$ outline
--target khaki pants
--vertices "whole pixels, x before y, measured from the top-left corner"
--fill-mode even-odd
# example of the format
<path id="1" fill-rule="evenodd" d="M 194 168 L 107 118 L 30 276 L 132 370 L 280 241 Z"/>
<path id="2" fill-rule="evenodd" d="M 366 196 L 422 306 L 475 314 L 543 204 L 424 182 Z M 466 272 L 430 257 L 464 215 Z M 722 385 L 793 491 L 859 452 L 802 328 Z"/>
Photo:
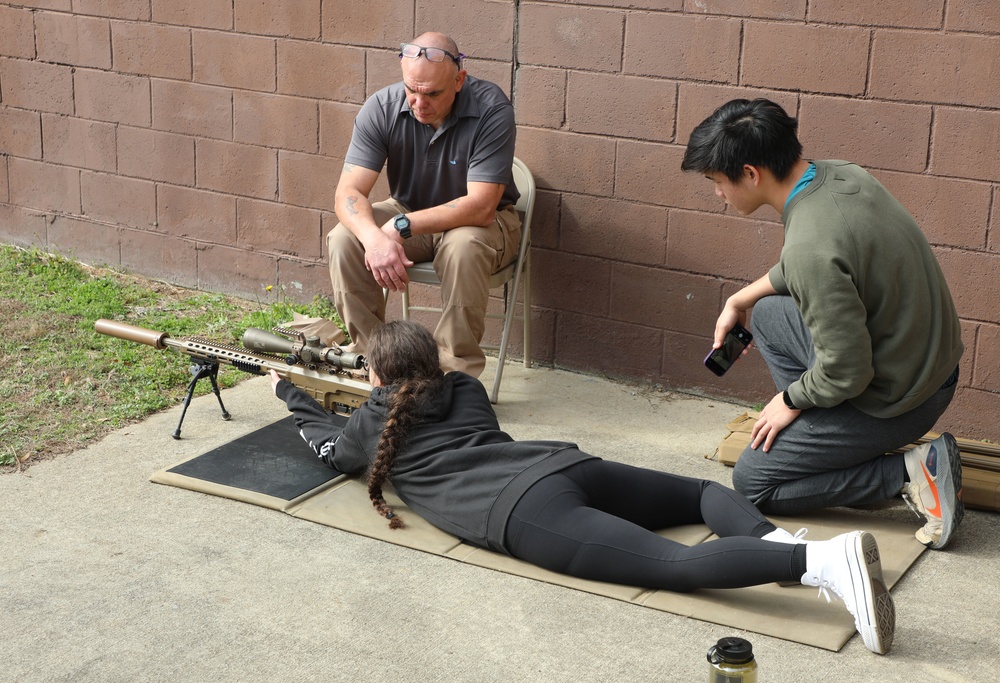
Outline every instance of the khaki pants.
<path id="1" fill-rule="evenodd" d="M 516 258 L 520 240 L 520 217 L 512 206 L 497 212 L 496 219 L 490 227 L 461 227 L 430 235 L 415 235 L 403 243 L 407 257 L 414 262 L 432 261 L 440 279 L 443 312 L 434 334 L 440 350 L 442 368 L 446 371 L 458 370 L 478 378 L 485 366 L 485 357 L 479 345 L 484 333 L 490 276 Z M 326 236 L 334 303 L 346 326 L 356 352 L 366 353 L 369 335 L 385 318 L 385 301 L 383 291 L 365 266 L 363 246 L 345 226 L 339 224 Z M 375 223 L 381 226 L 397 214 L 409 211 L 397 201 L 391 200 L 372 204 Z"/>

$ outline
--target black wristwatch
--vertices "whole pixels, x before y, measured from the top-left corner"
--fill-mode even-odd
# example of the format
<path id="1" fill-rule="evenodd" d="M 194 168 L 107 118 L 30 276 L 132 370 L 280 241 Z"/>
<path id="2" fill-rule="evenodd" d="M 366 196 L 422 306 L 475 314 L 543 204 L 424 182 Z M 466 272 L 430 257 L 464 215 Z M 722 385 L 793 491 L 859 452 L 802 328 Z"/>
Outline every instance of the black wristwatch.
<path id="1" fill-rule="evenodd" d="M 799 410 L 793 403 L 789 393 L 786 389 L 782 395 L 784 403 L 789 409 L 794 410 Z"/>
<path id="2" fill-rule="evenodd" d="M 395 216 L 393 220 L 395 228 L 402 238 L 406 239 L 410 238 L 412 234 L 410 221 L 407 216 L 401 213 Z"/>

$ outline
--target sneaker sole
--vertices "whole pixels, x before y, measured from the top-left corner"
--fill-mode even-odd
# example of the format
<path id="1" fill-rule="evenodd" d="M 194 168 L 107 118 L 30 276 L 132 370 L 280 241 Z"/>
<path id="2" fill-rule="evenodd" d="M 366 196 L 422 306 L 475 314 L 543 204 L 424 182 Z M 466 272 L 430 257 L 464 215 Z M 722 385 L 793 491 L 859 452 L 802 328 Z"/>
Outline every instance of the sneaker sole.
<path id="1" fill-rule="evenodd" d="M 880 559 L 880 552 L 876 541 L 873 535 L 868 532 L 863 532 L 860 538 L 860 545 L 863 556 L 870 575 L 872 579 L 885 585 L 883 571 Z"/>
<path id="2" fill-rule="evenodd" d="M 895 610 L 893 600 L 883 581 L 880 554 L 874 537 L 869 532 L 858 532 L 849 537 L 846 542 L 854 546 L 848 548 L 854 601 L 856 613 L 856 626 L 867 648 L 878 654 L 886 654 L 890 649 L 894 640 L 895 618 Z"/>
<path id="3" fill-rule="evenodd" d="M 880 649 L 871 649 L 878 654 L 887 654 L 892 646 L 894 638 L 895 622 L 896 617 L 895 612 L 894 602 L 886 586 L 880 581 L 873 581 L 873 592 L 877 617 L 876 622 L 876 630 L 878 637 L 877 645 Z"/>
<path id="4" fill-rule="evenodd" d="M 944 453 L 939 453 L 937 488 L 942 501 L 942 526 L 940 538 L 929 546 L 935 549 L 943 549 L 950 541 L 951 537 L 964 517 L 964 504 L 961 499 L 962 483 L 962 475 L 961 458 L 959 448 L 953 436 L 945 431 L 940 437 L 945 443 Z M 943 454 L 947 459 L 947 467 L 941 467 L 940 458 Z"/>

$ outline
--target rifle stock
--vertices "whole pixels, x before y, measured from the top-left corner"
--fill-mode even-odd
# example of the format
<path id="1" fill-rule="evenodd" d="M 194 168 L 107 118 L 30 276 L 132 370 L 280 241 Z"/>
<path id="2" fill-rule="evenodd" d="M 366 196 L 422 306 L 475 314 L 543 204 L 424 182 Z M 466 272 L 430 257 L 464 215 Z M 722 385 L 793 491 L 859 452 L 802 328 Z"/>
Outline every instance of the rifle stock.
<path id="1" fill-rule="evenodd" d="M 343 408 L 356 409 L 367 400 L 372 388 L 368 382 L 349 376 L 340 365 L 319 360 L 312 362 L 289 364 L 291 358 L 261 351 L 257 351 L 195 337 L 173 339 L 167 333 L 159 332 L 121 322 L 104 319 L 95 321 L 95 331 L 106 335 L 151 346 L 159 350 L 169 348 L 192 357 L 201 364 L 227 364 L 247 373 L 262 375 L 273 369 L 283 378 L 303 390 L 330 412 L 343 412 Z M 362 357 L 359 364 L 352 363 L 346 367 L 361 367 L 364 361 Z"/>

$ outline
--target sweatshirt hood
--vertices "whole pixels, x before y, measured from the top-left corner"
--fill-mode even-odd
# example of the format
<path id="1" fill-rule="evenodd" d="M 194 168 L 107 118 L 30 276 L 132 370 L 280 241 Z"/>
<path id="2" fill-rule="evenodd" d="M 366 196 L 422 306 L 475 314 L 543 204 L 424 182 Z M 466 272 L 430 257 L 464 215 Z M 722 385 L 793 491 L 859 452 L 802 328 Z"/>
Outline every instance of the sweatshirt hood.
<path id="1" fill-rule="evenodd" d="M 423 422 L 437 422 L 442 420 L 450 413 L 454 394 L 454 385 L 458 373 L 447 373 L 440 390 L 421 397 L 416 410 L 418 421 Z M 385 416 L 389 408 L 389 400 L 398 387 L 398 385 L 376 387 L 372 390 L 369 401 L 381 415 Z"/>

